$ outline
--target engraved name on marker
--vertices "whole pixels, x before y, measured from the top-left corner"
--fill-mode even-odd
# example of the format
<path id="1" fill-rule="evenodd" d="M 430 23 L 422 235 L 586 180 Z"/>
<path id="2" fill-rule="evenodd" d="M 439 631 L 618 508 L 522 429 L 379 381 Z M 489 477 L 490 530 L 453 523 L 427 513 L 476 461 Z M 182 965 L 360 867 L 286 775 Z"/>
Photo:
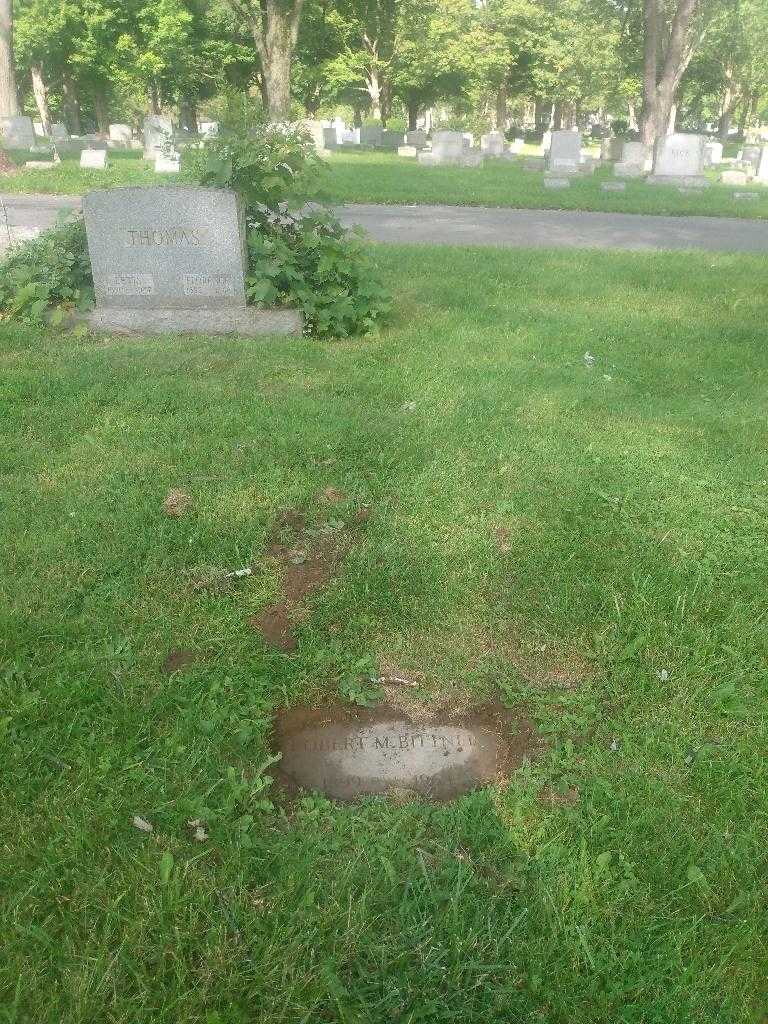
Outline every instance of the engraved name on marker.
<path id="1" fill-rule="evenodd" d="M 165 228 L 127 229 L 127 243 L 129 247 L 154 246 L 179 247 L 199 247 L 201 243 L 201 237 L 198 229 L 175 227 L 173 228 Z"/>
<path id="2" fill-rule="evenodd" d="M 110 296 L 125 295 L 129 296 L 152 295 L 155 291 L 155 285 L 153 275 L 144 273 L 113 273 L 105 275 L 103 285 L 103 293 Z"/>
<path id="3" fill-rule="evenodd" d="M 189 296 L 212 297 L 218 297 L 235 296 L 234 283 L 230 274 L 207 274 L 185 273 L 182 277 L 182 286 L 184 295 Z"/>

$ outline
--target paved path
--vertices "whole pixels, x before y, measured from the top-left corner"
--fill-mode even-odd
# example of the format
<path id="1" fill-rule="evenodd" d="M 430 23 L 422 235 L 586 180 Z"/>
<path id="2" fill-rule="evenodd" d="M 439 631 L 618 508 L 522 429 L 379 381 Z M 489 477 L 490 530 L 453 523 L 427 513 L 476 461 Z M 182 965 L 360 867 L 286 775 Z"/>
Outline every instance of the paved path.
<path id="1" fill-rule="evenodd" d="M 345 224 L 361 224 L 374 240 L 401 244 L 424 243 L 534 248 L 541 247 L 589 247 L 637 250 L 658 249 L 696 249 L 718 251 L 768 252 L 768 221 L 696 216 L 678 217 L 544 210 L 518 210 L 475 207 L 348 205 L 337 211 Z M 79 208 L 80 200 L 76 197 L 0 194 L 0 251 L 13 237 L 25 237 L 53 223 L 60 209 Z"/>

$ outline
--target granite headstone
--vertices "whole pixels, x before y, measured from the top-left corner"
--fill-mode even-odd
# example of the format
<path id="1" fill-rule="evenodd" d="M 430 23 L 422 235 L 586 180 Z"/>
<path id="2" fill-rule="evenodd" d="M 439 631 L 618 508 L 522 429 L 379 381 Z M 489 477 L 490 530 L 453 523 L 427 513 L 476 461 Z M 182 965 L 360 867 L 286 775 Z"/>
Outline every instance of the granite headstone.
<path id="1" fill-rule="evenodd" d="M 251 336 L 266 333 L 302 333 L 301 315 L 291 310 L 261 312 L 247 308 L 245 288 L 246 254 L 243 204 L 234 191 L 190 186 L 138 187 L 91 191 L 82 199 L 97 305 L 88 318 L 90 325 L 118 333 L 161 333 L 240 334 Z"/>

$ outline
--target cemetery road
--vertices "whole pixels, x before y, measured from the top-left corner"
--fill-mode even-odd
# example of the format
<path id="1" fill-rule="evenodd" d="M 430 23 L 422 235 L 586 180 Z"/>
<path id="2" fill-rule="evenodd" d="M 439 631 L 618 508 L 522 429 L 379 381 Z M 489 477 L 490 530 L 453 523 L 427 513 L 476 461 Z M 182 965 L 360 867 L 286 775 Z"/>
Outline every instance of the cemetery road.
<path id="1" fill-rule="evenodd" d="M 337 209 L 337 213 L 346 225 L 360 224 L 375 241 L 399 244 L 446 244 L 468 246 L 497 246 L 519 248 L 614 248 L 628 250 L 699 250 L 745 252 L 768 252 L 768 221 L 696 216 L 655 216 L 634 214 L 444 206 L 425 206 L 348 205 Z M 80 197 L 0 194 L 0 252 L 12 239 L 27 237 L 54 223 L 60 210 L 80 208 Z"/>

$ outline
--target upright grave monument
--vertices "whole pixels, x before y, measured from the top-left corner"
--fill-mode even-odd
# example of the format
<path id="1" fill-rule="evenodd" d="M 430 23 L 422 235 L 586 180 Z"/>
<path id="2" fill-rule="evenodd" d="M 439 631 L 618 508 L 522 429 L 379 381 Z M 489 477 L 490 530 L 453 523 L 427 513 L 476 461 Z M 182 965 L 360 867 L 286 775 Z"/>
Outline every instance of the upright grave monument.
<path id="1" fill-rule="evenodd" d="M 481 166 L 484 158 L 482 154 L 467 148 L 462 133 L 448 130 L 440 130 L 433 133 L 431 151 L 423 151 L 418 153 L 418 161 L 420 165 L 428 167 L 447 166 L 463 166 L 472 167 Z"/>
<path id="2" fill-rule="evenodd" d="M 581 158 L 581 145 L 582 141 L 580 133 L 569 131 L 552 131 L 547 165 L 547 172 L 559 176 L 565 174 L 575 174 L 579 173 Z"/>
<path id="3" fill-rule="evenodd" d="M 160 115 L 148 115 L 143 123 L 144 158 L 154 161 L 158 155 L 162 155 L 167 148 L 173 144 L 173 124 L 170 118 Z"/>
<path id="4" fill-rule="evenodd" d="M 497 131 L 493 131 L 481 136 L 480 145 L 481 152 L 490 157 L 499 157 L 504 155 L 506 145 L 503 133 Z"/>
<path id="5" fill-rule="evenodd" d="M 705 136 L 704 135 L 676 133 L 657 139 L 654 158 L 653 173 L 647 180 L 652 184 L 677 185 L 690 188 L 707 186 L 711 183 L 703 176 Z"/>
<path id="6" fill-rule="evenodd" d="M 652 168 L 648 148 L 641 141 L 628 141 L 623 143 L 621 153 L 621 160 L 614 165 L 614 175 L 618 177 L 641 177 Z"/>
<path id="7" fill-rule="evenodd" d="M 86 318 L 93 328 L 124 334 L 233 334 L 252 336 L 268 333 L 301 334 L 302 318 L 295 310 L 259 311 L 246 306 L 245 277 L 247 264 L 244 213 L 241 200 L 233 191 L 191 186 L 137 187 L 92 191 L 83 198 L 83 209 L 96 296 L 96 307 Z"/>
<path id="8" fill-rule="evenodd" d="M 36 145 L 36 138 L 31 118 L 24 116 L 16 116 L 12 117 L 0 118 L 0 134 L 5 148 L 18 149 L 30 149 Z"/>
<path id="9" fill-rule="evenodd" d="M 107 166 L 107 153 L 106 149 L 99 150 L 91 149 L 85 149 L 81 152 L 80 161 L 80 165 L 81 169 L 105 170 Z"/>

